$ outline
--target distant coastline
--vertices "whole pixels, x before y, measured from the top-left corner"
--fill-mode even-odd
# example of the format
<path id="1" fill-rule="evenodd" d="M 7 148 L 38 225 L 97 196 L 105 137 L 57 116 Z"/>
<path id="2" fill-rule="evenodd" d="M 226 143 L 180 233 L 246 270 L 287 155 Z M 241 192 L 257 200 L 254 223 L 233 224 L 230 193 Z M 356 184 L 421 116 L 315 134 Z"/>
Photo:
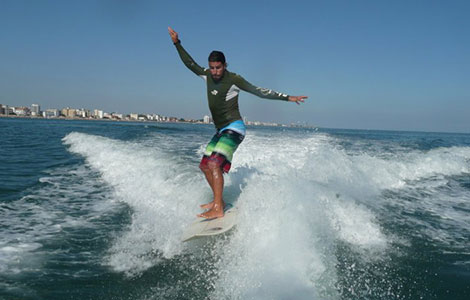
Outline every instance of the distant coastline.
<path id="1" fill-rule="evenodd" d="M 117 122 L 140 122 L 169 123 L 183 123 L 206 124 L 213 124 L 211 123 L 205 123 L 199 120 L 177 119 L 177 118 L 165 121 L 148 120 L 148 119 L 143 120 L 141 119 L 123 119 L 111 118 L 113 119 L 105 118 L 97 118 L 89 117 L 91 118 L 73 117 L 66 117 L 62 116 L 56 117 L 29 116 L 7 115 L 1 115 L 0 113 L 0 118 L 10 118 L 27 119 L 50 120 L 66 120 L 70 121 L 73 120 L 94 121 Z"/>
<path id="2" fill-rule="evenodd" d="M 47 120 L 53 120 L 76 121 L 92 121 L 115 122 L 127 122 L 150 123 L 173 123 L 194 124 L 198 124 L 209 125 L 214 123 L 212 122 L 205 122 L 202 120 L 197 120 L 180 118 L 172 117 L 167 120 L 159 120 L 137 119 L 123 119 L 111 118 L 113 119 L 105 118 L 95 118 L 91 117 L 87 118 L 79 117 L 67 117 L 63 116 L 55 117 L 29 116 L 7 115 L 0 114 L 0 118 L 24 119 Z M 251 126 L 281 127 L 298 128 L 317 128 L 316 126 L 312 126 L 303 124 L 290 124 L 290 125 L 275 123 L 270 123 L 254 121 L 245 121 L 246 125 Z"/>
<path id="3" fill-rule="evenodd" d="M 178 123 L 205 124 L 213 124 L 213 120 L 209 115 L 205 115 L 200 119 L 187 119 L 179 117 L 168 116 L 152 113 L 135 113 L 125 114 L 114 112 L 108 112 L 98 109 L 91 110 L 84 108 L 79 109 L 67 107 L 61 109 L 53 108 L 42 110 L 40 104 L 31 104 L 31 106 L 11 106 L 7 104 L 0 104 L 0 117 L 15 118 L 70 120 L 92 120 L 136 122 Z M 244 123 L 249 126 L 287 127 L 302 128 L 316 128 L 316 126 L 312 126 L 305 123 L 292 123 L 289 125 L 271 122 L 250 121 L 243 117 Z"/>

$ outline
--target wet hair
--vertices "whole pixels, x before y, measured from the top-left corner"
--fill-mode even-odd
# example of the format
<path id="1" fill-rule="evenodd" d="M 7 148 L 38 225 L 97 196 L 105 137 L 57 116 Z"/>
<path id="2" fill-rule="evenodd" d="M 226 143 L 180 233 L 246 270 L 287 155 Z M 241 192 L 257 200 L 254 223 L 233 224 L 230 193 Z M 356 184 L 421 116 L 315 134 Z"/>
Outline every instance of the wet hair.
<path id="1" fill-rule="evenodd" d="M 217 51 L 215 50 L 211 52 L 208 58 L 208 61 L 211 62 L 221 62 L 223 64 L 227 63 L 226 62 L 224 54 L 220 51 Z"/>

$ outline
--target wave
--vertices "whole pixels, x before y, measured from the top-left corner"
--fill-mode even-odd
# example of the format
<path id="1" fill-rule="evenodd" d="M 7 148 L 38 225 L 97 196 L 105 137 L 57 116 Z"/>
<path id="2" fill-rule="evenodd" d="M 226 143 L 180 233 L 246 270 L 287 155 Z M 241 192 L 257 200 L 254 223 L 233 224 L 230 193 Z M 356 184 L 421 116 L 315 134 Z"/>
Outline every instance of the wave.
<path id="1" fill-rule="evenodd" d="M 115 270 L 133 276 L 167 260 L 180 259 L 186 254 L 212 257 L 203 268 L 211 272 L 202 273 L 191 282 L 202 280 L 210 292 L 210 298 L 253 299 L 282 299 L 286 298 L 305 299 L 336 299 L 342 297 L 338 285 L 344 275 L 338 267 L 342 262 L 338 261 L 339 246 L 345 245 L 365 261 L 384 263 L 389 260 L 389 246 L 395 238 L 385 231 L 377 217 L 373 205 L 384 205 L 380 195 L 386 190 L 400 190 L 438 176 L 442 177 L 469 173 L 470 147 L 437 148 L 429 151 L 390 152 L 387 156 L 358 151 L 351 153 L 340 146 L 337 139 L 324 134 L 309 134 L 304 136 L 293 134 L 250 134 L 235 155 L 232 170 L 226 177 L 225 197 L 238 201 L 240 210 L 239 223 L 235 230 L 215 242 L 208 240 L 204 253 L 198 253 L 201 242 L 182 244 L 180 240 L 181 234 L 197 212 L 198 205 L 212 196 L 196 165 L 202 148 L 193 149 L 185 156 L 170 150 L 182 147 L 188 142 L 175 136 L 169 140 L 125 142 L 81 133 L 70 133 L 63 139 L 71 152 L 83 156 L 88 165 L 100 172 L 102 178 L 113 190 L 116 199 L 129 205 L 133 209 L 132 219 L 126 231 L 115 239 L 104 262 Z M 381 282 L 380 294 L 397 285 L 392 274 Z M 444 182 L 429 181 L 440 186 Z"/>
<path id="2" fill-rule="evenodd" d="M 105 263 L 111 266 L 117 271 L 123 271 L 130 275 L 138 274 L 159 262 L 161 258 L 170 258 L 182 252 L 183 248 L 180 239 L 183 230 L 196 213 L 197 201 L 203 198 L 207 195 L 206 187 L 202 185 L 202 176 L 193 176 L 196 172 L 196 167 L 187 164 L 178 157 L 154 147 L 133 142 L 124 142 L 103 137 L 77 133 L 69 133 L 64 139 L 65 144 L 70 145 L 70 151 L 82 155 L 90 166 L 99 171 L 104 181 L 114 189 L 114 198 L 129 205 L 133 211 L 131 223 L 123 236 L 119 237 L 111 248 Z M 157 250 L 159 255 L 154 255 Z"/>

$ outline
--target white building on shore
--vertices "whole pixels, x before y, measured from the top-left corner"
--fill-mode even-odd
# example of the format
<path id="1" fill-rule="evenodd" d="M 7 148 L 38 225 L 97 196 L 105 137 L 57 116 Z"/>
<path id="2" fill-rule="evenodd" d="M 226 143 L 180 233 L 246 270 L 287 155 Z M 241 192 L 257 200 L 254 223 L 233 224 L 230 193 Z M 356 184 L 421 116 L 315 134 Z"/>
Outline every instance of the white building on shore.
<path id="1" fill-rule="evenodd" d="M 104 112 L 101 110 L 96 109 L 93 111 L 93 115 L 95 118 L 102 119 L 104 118 Z"/>
<path id="2" fill-rule="evenodd" d="M 120 120 L 124 119 L 124 115 L 119 113 L 112 113 L 111 115 L 113 119 L 120 119 Z"/>
<path id="3" fill-rule="evenodd" d="M 41 115 L 40 106 L 39 104 L 32 104 L 31 107 L 31 116 L 39 116 Z"/>
<path id="4" fill-rule="evenodd" d="M 46 118 L 56 118 L 60 116 L 60 113 L 58 109 L 47 109 L 47 110 L 42 112 L 43 117 Z"/>
<path id="5" fill-rule="evenodd" d="M 30 109 L 27 107 L 13 107 L 13 112 L 18 116 L 25 116 L 30 115 Z"/>

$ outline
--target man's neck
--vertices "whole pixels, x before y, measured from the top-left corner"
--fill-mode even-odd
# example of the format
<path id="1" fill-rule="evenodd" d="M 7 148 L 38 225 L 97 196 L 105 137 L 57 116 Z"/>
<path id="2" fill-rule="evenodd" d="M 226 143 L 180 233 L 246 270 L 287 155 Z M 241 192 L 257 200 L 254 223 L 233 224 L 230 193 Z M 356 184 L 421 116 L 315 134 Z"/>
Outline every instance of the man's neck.
<path id="1" fill-rule="evenodd" d="M 220 78 L 219 79 L 215 79 L 215 78 L 211 76 L 214 82 L 217 83 L 221 81 L 224 77 L 226 74 L 227 70 L 224 70 L 224 72 Z"/>

